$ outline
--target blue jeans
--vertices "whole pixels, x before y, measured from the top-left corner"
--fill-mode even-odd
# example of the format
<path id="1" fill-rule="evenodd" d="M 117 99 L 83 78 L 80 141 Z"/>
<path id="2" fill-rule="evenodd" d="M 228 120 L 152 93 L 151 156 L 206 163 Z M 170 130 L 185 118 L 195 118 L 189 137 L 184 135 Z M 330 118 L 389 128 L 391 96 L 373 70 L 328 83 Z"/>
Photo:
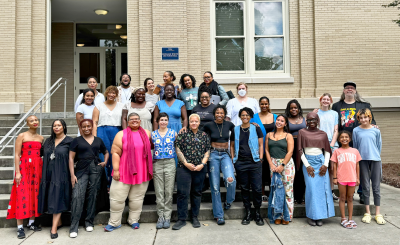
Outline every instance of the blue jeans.
<path id="1" fill-rule="evenodd" d="M 235 199 L 236 180 L 235 180 L 233 164 L 229 155 L 227 152 L 212 151 L 210 155 L 209 164 L 209 176 L 212 198 L 212 202 L 213 212 L 214 218 L 224 218 L 224 213 L 222 207 L 221 197 L 220 190 L 220 172 L 224 173 L 223 174 L 223 178 L 225 185 L 227 189 L 226 200 L 227 203 L 232 203 Z M 233 181 L 229 182 L 228 178 L 232 177 Z"/>

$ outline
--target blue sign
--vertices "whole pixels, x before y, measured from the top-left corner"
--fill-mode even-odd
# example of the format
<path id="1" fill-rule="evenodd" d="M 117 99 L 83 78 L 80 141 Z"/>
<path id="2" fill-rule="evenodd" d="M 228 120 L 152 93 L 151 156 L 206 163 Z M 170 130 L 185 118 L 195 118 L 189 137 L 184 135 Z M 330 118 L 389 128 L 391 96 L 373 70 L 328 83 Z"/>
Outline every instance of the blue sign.
<path id="1" fill-rule="evenodd" d="M 177 48 L 162 48 L 162 60 L 179 60 L 179 48 L 175 47 Z"/>

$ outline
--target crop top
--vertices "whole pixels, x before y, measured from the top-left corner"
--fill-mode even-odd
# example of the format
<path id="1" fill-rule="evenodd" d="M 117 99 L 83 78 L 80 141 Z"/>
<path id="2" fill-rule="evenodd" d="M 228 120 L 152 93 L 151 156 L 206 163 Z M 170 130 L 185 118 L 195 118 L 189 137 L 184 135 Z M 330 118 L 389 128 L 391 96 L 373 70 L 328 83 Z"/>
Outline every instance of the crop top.
<path id="1" fill-rule="evenodd" d="M 234 141 L 234 130 L 235 126 L 232 122 L 224 120 L 222 124 L 218 124 L 213 121 L 205 124 L 203 128 L 203 131 L 207 133 L 210 136 L 211 142 L 223 143 L 227 143 L 230 139 L 230 141 Z M 222 138 L 220 135 L 221 130 L 222 132 Z M 231 133 L 231 135 L 228 134 Z"/>

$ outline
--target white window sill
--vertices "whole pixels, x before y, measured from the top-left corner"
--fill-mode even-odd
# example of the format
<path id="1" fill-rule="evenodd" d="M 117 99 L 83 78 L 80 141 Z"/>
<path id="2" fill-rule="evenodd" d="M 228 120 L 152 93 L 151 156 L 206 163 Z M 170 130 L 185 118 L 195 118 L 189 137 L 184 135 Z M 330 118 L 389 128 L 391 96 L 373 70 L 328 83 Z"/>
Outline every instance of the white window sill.
<path id="1" fill-rule="evenodd" d="M 285 74 L 279 73 L 281 74 L 270 74 L 266 75 L 262 74 L 256 74 L 252 75 L 246 74 L 215 74 L 214 77 L 215 81 L 216 81 L 220 84 L 236 84 L 242 82 L 244 82 L 248 84 L 255 83 L 278 83 L 276 84 L 285 83 L 294 83 L 294 78 L 289 75 L 291 74 Z"/>

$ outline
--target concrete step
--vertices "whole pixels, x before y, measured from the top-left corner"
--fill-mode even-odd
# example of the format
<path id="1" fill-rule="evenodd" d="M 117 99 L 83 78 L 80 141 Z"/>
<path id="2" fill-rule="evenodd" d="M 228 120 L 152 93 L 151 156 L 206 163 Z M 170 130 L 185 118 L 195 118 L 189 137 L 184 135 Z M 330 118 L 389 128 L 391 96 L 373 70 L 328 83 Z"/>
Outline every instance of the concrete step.
<path id="1" fill-rule="evenodd" d="M 13 156 L 0 156 L 0 167 L 14 167 L 14 160 Z"/>
<path id="2" fill-rule="evenodd" d="M 0 194 L 0 210 L 7 210 L 8 208 L 9 201 L 10 197 L 10 194 Z"/>
<path id="3" fill-rule="evenodd" d="M 0 194 L 10 194 L 11 192 L 12 187 L 13 183 L 13 179 L 9 179 L 5 180 L 0 180 Z"/>
<path id="4" fill-rule="evenodd" d="M 3 127 L 8 127 L 12 128 L 19 120 L 15 119 L 16 120 L 6 120 L 2 119 L 1 121 L 0 119 L 0 126 Z M 76 118 L 69 118 L 63 119 L 65 118 L 59 118 L 62 119 L 66 122 L 67 126 L 76 124 Z M 56 119 L 42 119 L 42 122 L 43 126 L 51 126 L 53 122 Z"/>
<path id="5" fill-rule="evenodd" d="M 0 152 L 0 156 L 12 156 L 13 154 L 14 148 L 12 143 L 9 144 L 11 145 L 7 145 L 4 149 L 4 150 Z M 1 151 L 1 147 L 0 149 Z"/>
<path id="6" fill-rule="evenodd" d="M 75 134 L 70 134 L 69 129 L 68 127 L 68 136 L 72 137 L 73 138 L 77 137 L 77 132 L 76 134 L 74 133 Z M 50 137 L 50 134 L 42 134 L 42 136 L 46 139 Z M 0 140 L 2 140 L 4 137 L 5 136 L 0 136 Z M 8 146 L 12 145 L 13 144 L 12 140 Z M 11 139 L 11 135 L 10 137 L 7 137 L 7 140 Z"/>
<path id="7" fill-rule="evenodd" d="M 158 219 L 156 209 L 156 205 L 144 205 L 139 222 L 142 223 L 156 223 Z M 237 219 L 242 219 L 244 216 L 244 208 L 242 202 L 234 202 L 230 210 L 224 210 L 224 217 L 226 220 Z M 212 211 L 212 203 L 201 203 L 198 219 L 201 221 L 214 219 Z M 14 219 L 6 220 L 7 210 L 0 210 L 0 228 L 16 227 L 16 220 Z M 96 216 L 94 221 L 95 225 L 103 224 L 104 226 L 108 221 L 110 212 L 106 211 L 107 212 L 101 212 Z M 294 208 L 294 218 L 302 218 L 306 217 L 305 205 L 298 205 L 296 204 Z M 354 202 L 353 209 L 353 216 L 363 216 L 365 209 L 364 205 L 359 204 L 358 200 Z M 51 226 L 52 219 L 52 215 L 45 214 L 40 217 L 41 226 Z M 64 225 L 70 225 L 70 212 L 65 212 L 62 216 L 62 221 Z M 263 203 L 261 209 L 262 217 L 267 218 L 268 207 L 268 203 Z M 126 223 L 129 211 L 129 207 L 125 207 L 122 217 L 122 223 Z M 177 219 L 177 207 L 174 203 L 171 221 L 175 222 Z M 335 216 L 340 218 L 340 211 L 338 202 L 334 202 L 335 210 Z M 374 206 L 371 206 L 371 212 L 374 213 Z M 189 216 L 187 220 L 191 220 Z M 346 215 L 347 213 L 347 207 L 346 209 Z"/>
<path id="8" fill-rule="evenodd" d="M 13 179 L 13 175 L 14 167 L 0 167 L 0 180 L 2 180 Z"/>
<path id="9" fill-rule="evenodd" d="M 69 134 L 77 134 L 78 132 L 78 127 L 75 121 L 75 124 L 69 125 L 67 125 L 68 133 Z M 52 130 L 51 126 L 43 126 L 42 129 L 42 135 L 51 135 Z M 0 135 L 5 136 L 12 128 L 10 127 L 0 127 Z M 24 128 L 19 132 L 23 132 L 27 130 L 27 129 Z M 39 133 L 39 129 L 38 129 L 37 133 Z"/>

